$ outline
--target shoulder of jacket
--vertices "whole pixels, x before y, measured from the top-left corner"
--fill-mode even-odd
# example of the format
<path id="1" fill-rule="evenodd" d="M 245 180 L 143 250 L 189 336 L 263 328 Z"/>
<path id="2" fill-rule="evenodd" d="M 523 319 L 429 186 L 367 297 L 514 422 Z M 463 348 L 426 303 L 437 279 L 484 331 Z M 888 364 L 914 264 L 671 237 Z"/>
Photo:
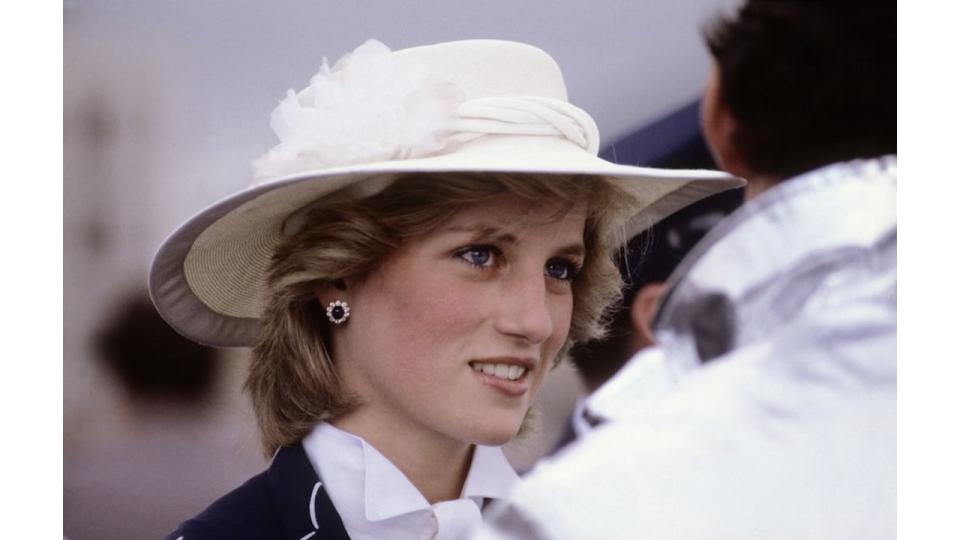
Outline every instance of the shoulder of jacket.
<path id="1" fill-rule="evenodd" d="M 255 538 L 263 538 L 273 536 L 282 529 L 282 523 L 274 501 L 269 491 L 266 473 L 261 473 L 250 479 L 242 485 L 217 500 L 195 517 L 186 521 L 166 537 L 167 540 L 208 540 Z"/>
<path id="2" fill-rule="evenodd" d="M 193 518 L 181 524 L 172 532 L 163 539 L 166 540 L 227 540 L 232 537 L 225 531 L 218 529 L 215 525 L 198 518 Z"/>

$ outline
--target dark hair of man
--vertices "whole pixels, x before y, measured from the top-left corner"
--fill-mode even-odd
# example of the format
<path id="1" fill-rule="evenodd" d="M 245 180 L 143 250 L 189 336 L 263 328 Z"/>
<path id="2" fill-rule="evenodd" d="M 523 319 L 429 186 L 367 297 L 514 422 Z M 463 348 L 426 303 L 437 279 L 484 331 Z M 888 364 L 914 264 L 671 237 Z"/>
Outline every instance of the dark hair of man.
<path id="1" fill-rule="evenodd" d="M 739 127 L 732 141 L 754 173 L 781 180 L 830 163 L 896 153 L 896 3 L 889 1 L 748 0 L 735 18 L 716 21 L 704 31 L 706 41 L 720 72 L 720 93 Z"/>

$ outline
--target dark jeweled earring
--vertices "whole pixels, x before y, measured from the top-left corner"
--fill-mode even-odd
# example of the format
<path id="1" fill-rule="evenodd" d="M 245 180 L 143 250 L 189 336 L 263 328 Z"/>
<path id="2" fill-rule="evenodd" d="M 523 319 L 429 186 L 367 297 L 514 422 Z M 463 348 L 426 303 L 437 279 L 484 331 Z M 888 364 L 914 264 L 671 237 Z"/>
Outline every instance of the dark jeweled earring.
<path id="1" fill-rule="evenodd" d="M 347 302 L 338 300 L 330 302 L 326 308 L 326 314 L 328 319 L 333 323 L 338 325 L 344 323 L 350 316 L 350 308 Z"/>

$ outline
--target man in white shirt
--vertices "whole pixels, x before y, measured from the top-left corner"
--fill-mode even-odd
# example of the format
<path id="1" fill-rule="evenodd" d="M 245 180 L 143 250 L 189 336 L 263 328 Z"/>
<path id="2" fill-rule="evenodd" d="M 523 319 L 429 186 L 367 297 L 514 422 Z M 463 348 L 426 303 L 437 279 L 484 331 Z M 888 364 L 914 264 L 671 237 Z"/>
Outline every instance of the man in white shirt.
<path id="1" fill-rule="evenodd" d="M 533 470 L 512 492 L 509 502 L 476 538 L 733 538 L 896 538 L 896 6 L 892 4 L 772 0 L 749 0 L 732 20 L 722 21 L 707 30 L 707 42 L 717 63 L 704 97 L 703 130 L 720 167 L 748 179 L 748 203 L 712 230 L 671 276 L 654 325 L 658 348 L 634 359 L 618 376 L 601 389 L 615 418 L 563 453 Z M 652 397 L 639 390 L 650 373 L 666 374 L 677 386 Z"/>

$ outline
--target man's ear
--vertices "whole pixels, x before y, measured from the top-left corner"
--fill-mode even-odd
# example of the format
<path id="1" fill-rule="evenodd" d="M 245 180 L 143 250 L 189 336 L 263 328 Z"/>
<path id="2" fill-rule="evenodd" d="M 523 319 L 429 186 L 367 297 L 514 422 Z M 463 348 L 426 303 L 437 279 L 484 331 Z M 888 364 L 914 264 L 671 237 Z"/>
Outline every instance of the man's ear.
<path id="1" fill-rule="evenodd" d="M 652 322 L 658 306 L 658 301 L 665 288 L 663 282 L 652 282 L 645 285 L 639 290 L 632 303 L 630 312 L 633 329 L 637 338 L 638 348 L 644 348 L 655 344 L 652 328 Z"/>
<path id="2" fill-rule="evenodd" d="M 703 136 L 718 167 L 736 176 L 750 179 L 752 174 L 744 159 L 743 154 L 734 142 L 736 133 L 739 128 L 738 123 L 731 111 L 723 93 L 723 87 L 719 68 L 714 63 L 701 103 L 700 117 Z"/>

